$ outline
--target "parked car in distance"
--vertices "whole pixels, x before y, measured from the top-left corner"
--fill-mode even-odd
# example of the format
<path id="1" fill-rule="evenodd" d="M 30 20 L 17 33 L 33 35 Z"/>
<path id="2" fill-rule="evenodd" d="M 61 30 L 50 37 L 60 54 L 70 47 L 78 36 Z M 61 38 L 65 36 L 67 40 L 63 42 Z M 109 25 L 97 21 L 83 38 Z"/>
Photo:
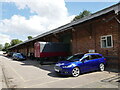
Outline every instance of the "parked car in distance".
<path id="1" fill-rule="evenodd" d="M 12 57 L 14 60 L 25 60 L 27 58 L 21 53 L 14 53 Z"/>
<path id="2" fill-rule="evenodd" d="M 84 54 L 76 54 L 67 58 L 65 61 L 61 61 L 57 63 L 56 64 L 54 67 L 55 72 L 56 72 L 63 75 L 71 75 L 75 77 L 79 76 L 81 73 L 87 72 L 91 71 L 98 70 L 104 71 L 106 63 L 106 58 L 104 58 L 101 54 L 97 53 L 88 53 Z"/>
<path id="3" fill-rule="evenodd" d="M 14 53 L 15 52 L 8 52 L 7 55 L 8 57 L 12 57 Z"/>

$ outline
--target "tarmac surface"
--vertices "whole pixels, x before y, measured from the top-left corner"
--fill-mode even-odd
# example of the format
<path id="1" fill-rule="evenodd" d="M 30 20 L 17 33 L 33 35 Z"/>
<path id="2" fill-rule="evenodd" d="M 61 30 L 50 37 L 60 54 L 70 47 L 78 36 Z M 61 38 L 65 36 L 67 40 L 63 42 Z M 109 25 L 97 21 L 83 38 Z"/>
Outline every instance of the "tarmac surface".
<path id="1" fill-rule="evenodd" d="M 3 71 L 5 75 L 4 75 L 6 79 L 5 81 L 6 81 L 8 88 L 119 88 L 119 82 L 117 82 L 120 78 L 118 75 L 118 73 L 110 72 L 110 73 L 106 71 L 100 72 L 102 71 L 97 71 L 93 72 L 85 73 L 77 77 L 68 76 L 64 76 L 58 75 L 54 72 L 54 68 L 53 70 L 54 65 L 39 65 L 39 63 L 35 60 L 16 61 L 9 58 L 3 56 L 0 56 L 0 60 Z M 2 79 L 1 77 L 3 76 L 1 72 L 0 74 L 0 80 Z M 2 88 L 7 87 L 4 84 Z M 1 85 L 4 82 L 0 82 Z"/>
<path id="2" fill-rule="evenodd" d="M 7 88 L 6 82 L 5 79 L 2 68 L 1 59 L 0 61 L 0 90 L 3 88 Z"/>
<path id="3" fill-rule="evenodd" d="M 2 89 L 2 69 L 0 65 L 0 89 Z"/>

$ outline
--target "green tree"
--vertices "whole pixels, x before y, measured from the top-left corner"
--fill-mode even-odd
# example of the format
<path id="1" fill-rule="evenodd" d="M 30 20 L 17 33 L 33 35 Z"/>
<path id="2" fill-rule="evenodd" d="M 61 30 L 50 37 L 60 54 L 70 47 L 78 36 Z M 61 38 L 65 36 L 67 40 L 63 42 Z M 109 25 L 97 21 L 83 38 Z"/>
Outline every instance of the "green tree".
<path id="1" fill-rule="evenodd" d="M 8 49 L 10 46 L 10 44 L 9 43 L 5 43 L 4 48 L 4 49 Z"/>
<path id="2" fill-rule="evenodd" d="M 80 12 L 80 14 L 76 16 L 74 16 L 76 17 L 72 20 L 75 21 L 84 17 L 87 16 L 91 15 L 91 12 L 87 10 L 82 11 L 84 12 Z"/>
<path id="3" fill-rule="evenodd" d="M 12 39 L 10 43 L 11 45 L 12 46 L 13 46 L 22 42 L 21 40 L 17 39 L 13 39 L 13 41 Z"/>
<path id="4" fill-rule="evenodd" d="M 32 36 L 28 36 L 28 40 L 32 39 Z"/>
<path id="5" fill-rule="evenodd" d="M 7 51 L 7 50 L 10 46 L 10 44 L 9 43 L 5 43 L 3 48 L 2 51 Z"/>
<path id="6" fill-rule="evenodd" d="M 0 50 L 2 50 L 3 49 L 3 45 L 1 43 L 0 45 Z"/>

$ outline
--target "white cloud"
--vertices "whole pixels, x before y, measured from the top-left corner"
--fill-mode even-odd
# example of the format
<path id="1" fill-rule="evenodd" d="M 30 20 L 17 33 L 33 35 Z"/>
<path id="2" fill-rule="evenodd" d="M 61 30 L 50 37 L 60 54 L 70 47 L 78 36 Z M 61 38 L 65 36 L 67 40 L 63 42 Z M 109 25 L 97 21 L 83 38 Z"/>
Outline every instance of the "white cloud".
<path id="1" fill-rule="evenodd" d="M 65 4 L 64 0 L 58 0 L 60 1 L 56 0 L 26 0 L 19 2 L 21 0 L 6 0 L 7 2 L 10 1 L 14 2 L 18 8 L 19 9 L 23 9 L 27 7 L 31 9 L 29 10 L 32 12 L 34 12 L 38 15 L 30 16 L 29 20 L 24 17 L 19 15 L 15 15 L 10 18 L 12 19 L 7 19 L 1 20 L 0 25 L 0 32 L 7 33 L 8 35 L 8 32 L 13 35 L 14 34 L 20 36 L 18 37 L 22 37 L 22 36 L 26 38 L 29 35 L 38 35 L 49 30 L 51 30 L 67 23 L 71 21 L 74 17 L 74 14 L 73 16 L 69 16 L 67 9 L 65 6 Z"/>
<path id="2" fill-rule="evenodd" d="M 36 34 L 38 35 L 42 33 L 57 27 L 69 22 L 70 19 L 68 19 L 72 17 L 66 18 L 66 20 L 58 20 L 60 19 L 53 20 L 49 20 L 49 19 L 45 17 L 41 17 L 36 15 L 29 17 L 31 18 L 27 20 L 26 18 L 22 16 L 15 15 L 10 19 L 6 19 L 2 20 L 2 22 L 0 24 L 0 32 L 8 33 L 9 32 L 10 34 L 25 35 L 36 35 Z M 57 20 L 59 21 L 56 21 Z"/>
<path id="3" fill-rule="evenodd" d="M 9 43 L 11 40 L 10 36 L 3 34 L 0 33 L 0 44 L 4 44 L 3 45 L 7 42 Z"/>

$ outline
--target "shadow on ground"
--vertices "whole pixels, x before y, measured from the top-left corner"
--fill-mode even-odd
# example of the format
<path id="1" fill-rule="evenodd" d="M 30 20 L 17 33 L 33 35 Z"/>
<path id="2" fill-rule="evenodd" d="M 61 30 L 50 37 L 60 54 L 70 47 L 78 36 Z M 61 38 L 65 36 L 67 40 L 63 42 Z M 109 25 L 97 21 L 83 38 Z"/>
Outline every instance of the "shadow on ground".
<path id="1" fill-rule="evenodd" d="M 56 65 L 50 62 L 50 63 L 43 64 L 45 65 L 40 65 L 40 62 L 36 60 L 25 60 L 23 61 L 17 61 L 18 62 L 22 62 L 21 66 L 22 64 L 23 66 L 27 65 L 31 65 L 36 67 L 50 72 L 50 73 L 47 74 L 48 76 L 53 77 L 63 78 L 67 78 L 71 76 L 64 76 L 57 74 L 54 70 L 54 65 Z M 91 71 L 93 72 L 88 72 L 80 75 L 82 75 L 92 73 L 97 71 Z M 107 68 L 106 71 L 110 72 L 112 72 L 109 70 Z M 12 61 L 16 61 L 17 60 L 14 60 Z M 115 72 L 117 71 L 111 71 L 114 72 Z M 98 70 L 97 72 L 99 72 Z"/>
<path id="2" fill-rule="evenodd" d="M 11 60 L 14 62 L 21 62 L 21 64 L 19 65 L 26 66 L 30 66 L 28 65 L 33 66 L 34 66 L 40 69 L 45 70 L 50 72 L 47 74 L 47 75 L 51 77 L 64 78 L 68 78 L 68 76 L 64 76 L 57 74 L 54 70 L 54 65 L 56 65 L 51 62 L 43 64 L 45 65 L 40 65 L 39 61 L 35 60 L 28 60 L 30 59 L 22 61 L 13 60 L 12 58 L 8 57 L 6 58 L 10 58 L 8 59 Z"/>

